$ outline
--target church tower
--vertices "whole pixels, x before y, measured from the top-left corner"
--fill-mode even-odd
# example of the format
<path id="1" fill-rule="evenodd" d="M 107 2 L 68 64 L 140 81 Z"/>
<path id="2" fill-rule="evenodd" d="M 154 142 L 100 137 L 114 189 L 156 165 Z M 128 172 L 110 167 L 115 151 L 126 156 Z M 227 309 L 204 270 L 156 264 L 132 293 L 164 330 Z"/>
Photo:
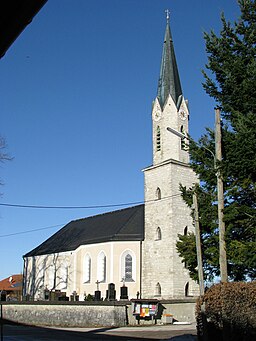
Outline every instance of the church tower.
<path id="1" fill-rule="evenodd" d="M 166 299 L 182 297 L 198 294 L 198 285 L 190 279 L 188 272 L 176 250 L 176 244 L 179 234 L 185 234 L 194 229 L 190 210 L 182 199 L 179 187 L 181 184 L 191 188 L 198 180 L 189 165 L 189 155 L 182 139 L 166 129 L 171 128 L 184 134 L 188 133 L 189 114 L 188 103 L 183 96 L 177 65 L 169 22 L 169 14 L 167 10 L 167 22 L 164 40 L 160 73 L 157 96 L 153 103 L 152 110 L 153 152 L 153 165 L 143 170 L 145 179 L 145 238 L 142 245 L 142 273 L 141 294 L 142 298 L 157 298 Z"/>

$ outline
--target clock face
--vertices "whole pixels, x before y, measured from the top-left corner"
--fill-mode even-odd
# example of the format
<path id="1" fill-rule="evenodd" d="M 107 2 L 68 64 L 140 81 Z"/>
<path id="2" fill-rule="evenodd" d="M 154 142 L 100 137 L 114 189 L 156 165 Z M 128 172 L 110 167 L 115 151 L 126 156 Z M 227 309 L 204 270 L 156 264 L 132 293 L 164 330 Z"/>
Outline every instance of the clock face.
<path id="1" fill-rule="evenodd" d="M 157 121 L 161 118 L 161 111 L 160 110 L 156 110 L 154 114 L 154 120 Z"/>
<path id="2" fill-rule="evenodd" d="M 187 116 L 187 113 L 182 109 L 180 110 L 179 111 L 179 116 L 182 120 L 186 120 Z"/>

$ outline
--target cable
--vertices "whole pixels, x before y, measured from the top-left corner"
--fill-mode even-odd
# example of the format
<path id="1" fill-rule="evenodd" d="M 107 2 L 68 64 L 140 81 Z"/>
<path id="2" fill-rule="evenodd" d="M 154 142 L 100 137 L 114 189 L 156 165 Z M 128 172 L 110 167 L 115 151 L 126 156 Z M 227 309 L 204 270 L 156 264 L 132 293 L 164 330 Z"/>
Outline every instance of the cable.
<path id="1" fill-rule="evenodd" d="M 7 237 L 17 235 L 33 232 L 37 231 L 44 230 L 57 227 L 65 225 L 63 224 L 59 224 L 57 225 L 56 225 L 40 228 L 24 231 L 13 233 L 2 235 L 0 235 L 0 238 L 5 237 Z"/>
<path id="2" fill-rule="evenodd" d="M 117 207 L 124 206 L 137 205 L 145 203 L 154 202 L 158 200 L 156 199 L 151 199 L 153 200 L 143 201 L 134 202 L 115 204 L 98 205 L 80 206 L 54 206 L 34 205 L 15 204 L 5 203 L 0 203 L 0 206 L 8 207 L 21 208 L 41 209 L 87 209 L 104 208 Z M 180 194 L 181 193 L 170 196 L 169 196 L 162 198 L 162 200 L 173 197 L 180 196 Z"/>
<path id="3" fill-rule="evenodd" d="M 152 203 L 158 201 L 159 199 L 152 199 L 154 200 L 143 201 L 139 202 L 115 204 L 110 205 L 106 205 L 78 206 L 46 206 L 28 205 L 12 204 L 8 204 L 0 203 L 0 206 L 3 206 L 19 208 L 29 208 L 50 209 L 78 209 L 99 208 L 104 208 L 113 207 L 124 206 L 140 204 L 147 203 Z M 29 230 L 13 233 L 2 235 L 0 235 L 0 238 L 12 236 L 29 233 L 44 230 L 61 226 L 65 226 L 66 223 L 62 223 L 64 224 L 61 224 L 45 227 Z M 162 198 L 159 200 L 167 200 L 165 199 L 176 197 L 181 195 L 180 193 L 176 194 Z"/>
<path id="4" fill-rule="evenodd" d="M 115 207 L 122 206 L 127 206 L 132 205 L 141 204 L 145 201 L 140 201 L 142 202 L 137 202 L 125 203 L 117 204 L 101 205 L 81 206 L 50 206 L 32 205 L 14 204 L 4 203 L 0 203 L 0 206 L 10 207 L 21 208 L 43 209 L 82 209 L 101 208 Z"/>

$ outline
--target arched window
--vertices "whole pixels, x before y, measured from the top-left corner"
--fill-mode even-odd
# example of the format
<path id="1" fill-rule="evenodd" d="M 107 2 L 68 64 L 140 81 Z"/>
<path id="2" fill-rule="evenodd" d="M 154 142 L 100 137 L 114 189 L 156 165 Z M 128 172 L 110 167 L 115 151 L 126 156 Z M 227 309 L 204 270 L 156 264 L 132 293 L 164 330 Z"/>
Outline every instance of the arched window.
<path id="1" fill-rule="evenodd" d="M 106 256 L 104 252 L 103 251 L 98 255 L 97 270 L 97 280 L 100 282 L 105 282 L 106 280 Z"/>
<path id="2" fill-rule="evenodd" d="M 161 149 L 161 135 L 160 128 L 161 127 L 157 126 L 156 133 L 156 151 L 160 151 Z"/>
<path id="3" fill-rule="evenodd" d="M 185 237 L 188 233 L 188 228 L 189 227 L 185 226 L 184 230 L 183 234 L 184 232 L 184 235 Z M 184 261 L 184 267 L 187 268 L 187 263 L 188 262 Z"/>
<path id="4" fill-rule="evenodd" d="M 156 191 L 156 195 L 158 201 L 159 200 L 161 199 L 161 191 L 159 187 L 158 187 Z"/>
<path id="5" fill-rule="evenodd" d="M 135 281 L 135 256 L 131 250 L 126 250 L 121 256 L 121 280 L 123 280 L 126 282 L 131 282 Z"/>
<path id="6" fill-rule="evenodd" d="M 155 289 L 155 296 L 161 296 L 161 286 L 159 282 L 157 282 Z"/>
<path id="7" fill-rule="evenodd" d="M 91 279 L 91 258 L 89 254 L 86 254 L 84 258 L 83 271 L 83 282 L 85 283 L 89 283 Z"/>
<path id="8" fill-rule="evenodd" d="M 129 254 L 128 253 L 125 257 L 125 281 L 129 281 L 128 282 L 132 281 L 132 256 Z"/>
<path id="9" fill-rule="evenodd" d="M 161 228 L 159 227 L 157 227 L 156 232 L 156 239 L 154 240 L 161 240 L 162 239 L 162 235 Z"/>
<path id="10" fill-rule="evenodd" d="M 188 228 L 187 225 L 184 229 L 184 236 L 186 236 L 188 232 Z"/>
<path id="11" fill-rule="evenodd" d="M 189 296 L 189 282 L 187 282 L 185 286 L 185 295 L 186 297 Z"/>

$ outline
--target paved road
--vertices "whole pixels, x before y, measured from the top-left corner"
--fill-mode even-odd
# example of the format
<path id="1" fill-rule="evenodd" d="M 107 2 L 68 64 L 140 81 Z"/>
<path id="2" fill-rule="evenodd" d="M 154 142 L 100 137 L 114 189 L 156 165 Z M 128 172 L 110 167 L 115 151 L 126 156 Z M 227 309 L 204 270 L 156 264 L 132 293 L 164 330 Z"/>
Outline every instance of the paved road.
<path id="1" fill-rule="evenodd" d="M 184 341 L 197 341 L 195 325 L 177 325 L 134 327 L 110 328 L 54 328 L 32 327 L 17 325 L 4 325 L 1 335 L 0 341 L 73 341 L 88 340 L 86 341 L 100 340 L 126 341 L 141 340 L 161 340 Z"/>

